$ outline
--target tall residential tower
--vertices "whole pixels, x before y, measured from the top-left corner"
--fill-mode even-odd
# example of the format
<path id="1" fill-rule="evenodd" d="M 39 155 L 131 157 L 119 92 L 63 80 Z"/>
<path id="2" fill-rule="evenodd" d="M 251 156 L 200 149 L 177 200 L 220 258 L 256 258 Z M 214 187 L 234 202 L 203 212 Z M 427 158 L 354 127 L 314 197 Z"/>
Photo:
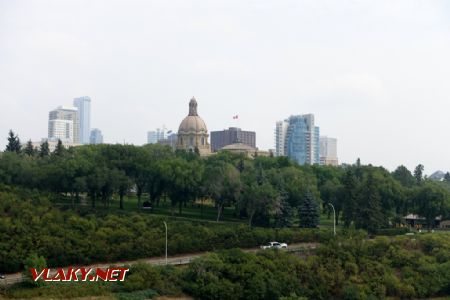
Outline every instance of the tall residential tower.
<path id="1" fill-rule="evenodd" d="M 319 140 L 319 127 L 315 125 L 313 114 L 306 114 L 304 115 L 298 115 L 289 117 L 287 120 L 277 122 L 275 132 L 275 144 L 276 150 L 275 154 L 278 156 L 287 156 L 294 160 L 301 165 L 306 164 L 320 164 L 319 147 L 320 149 Z"/>
<path id="2" fill-rule="evenodd" d="M 285 150 L 285 141 L 287 128 L 289 124 L 287 120 L 283 120 L 285 121 L 280 121 L 276 122 L 275 135 L 275 156 L 284 156 L 286 155 Z"/>

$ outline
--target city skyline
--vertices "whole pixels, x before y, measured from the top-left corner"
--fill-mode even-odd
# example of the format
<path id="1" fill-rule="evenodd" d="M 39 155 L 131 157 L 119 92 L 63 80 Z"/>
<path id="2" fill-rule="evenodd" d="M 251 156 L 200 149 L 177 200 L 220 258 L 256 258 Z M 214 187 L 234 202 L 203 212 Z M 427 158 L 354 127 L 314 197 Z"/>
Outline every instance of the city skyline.
<path id="1" fill-rule="evenodd" d="M 276 121 L 290 115 L 314 113 L 322 129 L 321 134 L 339 138 L 339 162 L 352 164 L 359 156 L 364 163 L 384 166 L 391 170 L 402 164 L 412 170 L 419 162 L 425 166 L 425 173 L 430 174 L 436 170 L 450 170 L 450 163 L 445 160 L 450 141 L 441 137 L 440 131 L 450 127 L 448 116 L 450 88 L 446 83 L 450 68 L 449 50 L 450 16 L 449 3 L 444 1 L 404 1 L 391 5 L 389 1 L 345 1 L 335 4 L 318 1 L 288 1 L 275 5 L 271 2 L 243 3 L 235 1 L 203 4 L 193 1 L 166 3 L 150 3 L 133 1 L 124 5 L 108 2 L 69 2 L 63 7 L 50 1 L 26 2 L 0 1 L 0 99 L 2 107 L 0 114 L 0 128 L 4 135 L 0 140 L 0 147 L 5 148 L 7 131 L 12 128 L 23 140 L 39 140 L 47 134 L 47 112 L 79 95 L 88 95 L 94 99 L 91 109 L 97 112 L 94 125 L 109 133 L 104 142 L 142 144 L 146 143 L 146 132 L 163 124 L 175 129 L 185 114 L 184 105 L 193 94 L 202 104 L 202 115 L 210 131 L 236 127 L 254 131 L 258 134 L 257 148 L 273 149 L 273 127 Z M 232 120 L 238 114 L 239 120 Z"/>

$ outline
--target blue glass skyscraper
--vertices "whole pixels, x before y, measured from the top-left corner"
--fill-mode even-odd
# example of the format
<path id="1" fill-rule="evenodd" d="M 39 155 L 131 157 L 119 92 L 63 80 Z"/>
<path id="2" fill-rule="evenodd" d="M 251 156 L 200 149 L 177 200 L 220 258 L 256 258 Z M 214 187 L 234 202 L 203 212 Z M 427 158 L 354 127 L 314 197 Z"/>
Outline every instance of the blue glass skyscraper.
<path id="1" fill-rule="evenodd" d="M 314 125 L 314 115 L 308 114 L 304 115 L 291 116 L 287 121 L 288 124 L 286 133 L 284 149 L 286 155 L 296 161 L 301 165 L 306 164 L 319 164 L 320 160 L 319 138 L 320 136 L 319 127 Z"/>

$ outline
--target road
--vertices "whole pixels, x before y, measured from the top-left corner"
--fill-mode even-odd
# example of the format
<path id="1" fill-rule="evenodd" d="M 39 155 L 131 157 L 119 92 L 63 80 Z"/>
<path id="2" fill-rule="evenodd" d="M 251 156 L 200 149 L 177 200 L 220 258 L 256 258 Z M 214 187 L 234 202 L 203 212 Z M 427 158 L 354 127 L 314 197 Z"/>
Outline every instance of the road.
<path id="1" fill-rule="evenodd" d="M 153 258 L 141 259 L 129 261 L 123 261 L 111 263 L 102 263 L 84 266 L 72 266 L 76 268 L 82 267 L 85 268 L 93 268 L 91 269 L 100 268 L 104 269 L 113 266 L 118 266 L 131 265 L 139 263 L 145 263 L 155 265 L 165 265 L 165 257 L 155 257 Z M 193 260 L 209 252 L 198 252 L 189 254 L 172 256 L 168 257 L 167 262 L 170 265 L 182 265 L 189 264 Z M 315 249 L 318 245 L 318 243 L 298 243 L 294 244 L 290 244 L 287 250 L 282 251 L 295 252 L 300 252 Z M 22 273 L 20 272 L 18 273 L 6 274 L 4 279 L 0 279 L 0 284 L 8 285 L 23 281 Z M 253 248 L 249 248 L 241 249 L 245 252 L 255 252 L 261 249 L 258 246 Z M 51 268 L 54 270 L 57 268 Z"/>

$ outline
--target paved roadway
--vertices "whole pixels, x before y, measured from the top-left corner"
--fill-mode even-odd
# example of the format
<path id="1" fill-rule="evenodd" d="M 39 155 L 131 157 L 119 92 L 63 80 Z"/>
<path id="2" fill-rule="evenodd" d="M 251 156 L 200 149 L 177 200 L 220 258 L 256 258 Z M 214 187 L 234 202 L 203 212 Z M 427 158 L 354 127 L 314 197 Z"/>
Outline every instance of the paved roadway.
<path id="1" fill-rule="evenodd" d="M 85 266 L 72 266 L 76 268 L 78 267 L 91 268 L 93 269 L 98 268 L 107 268 L 111 266 L 119 266 L 130 265 L 138 263 L 146 263 L 154 265 L 165 265 L 165 257 L 155 257 L 153 258 L 141 259 L 129 261 L 124 261 L 112 263 L 104 263 L 96 264 Z M 167 263 L 171 265 L 182 265 L 189 264 L 193 260 L 209 252 L 199 252 L 197 253 L 173 256 L 168 257 Z M 318 243 L 298 243 L 294 244 L 290 244 L 287 250 L 282 251 L 295 252 L 301 252 L 307 250 L 311 250 L 315 249 L 318 245 Z M 4 279 L 0 279 L 0 284 L 4 284 L 8 285 L 22 281 L 22 273 L 20 272 L 18 273 L 6 274 Z M 255 252 L 261 249 L 258 247 L 242 249 L 245 252 Z M 52 268 L 50 269 L 54 270 L 57 268 Z"/>

